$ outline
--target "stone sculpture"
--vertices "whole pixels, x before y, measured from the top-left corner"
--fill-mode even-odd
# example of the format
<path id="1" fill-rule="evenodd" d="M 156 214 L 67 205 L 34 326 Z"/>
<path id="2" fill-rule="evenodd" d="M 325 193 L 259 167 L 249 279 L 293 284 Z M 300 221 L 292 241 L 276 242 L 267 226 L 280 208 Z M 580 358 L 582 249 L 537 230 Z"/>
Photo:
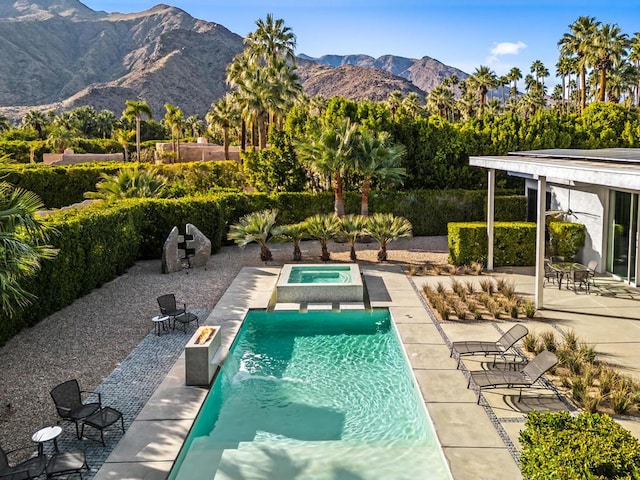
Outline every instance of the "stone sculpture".
<path id="1" fill-rule="evenodd" d="M 193 224 L 187 224 L 185 230 L 185 235 L 181 235 L 176 226 L 173 227 L 163 246 L 162 257 L 162 273 L 172 273 L 180 271 L 185 268 L 205 267 L 211 254 L 211 241 L 205 236 Z"/>

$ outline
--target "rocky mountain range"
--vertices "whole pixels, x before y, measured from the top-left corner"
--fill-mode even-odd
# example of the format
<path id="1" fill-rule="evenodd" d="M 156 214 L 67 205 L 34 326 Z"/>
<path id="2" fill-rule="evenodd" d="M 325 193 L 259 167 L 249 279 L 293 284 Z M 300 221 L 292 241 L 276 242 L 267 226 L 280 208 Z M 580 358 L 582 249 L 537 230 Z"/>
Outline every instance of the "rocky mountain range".
<path id="1" fill-rule="evenodd" d="M 196 19 L 180 9 L 161 4 L 143 12 L 127 14 L 94 11 L 77 0 L 3 0 L 0 4 L 0 64 L 8 68 L 0 69 L 0 113 L 16 121 L 31 109 L 63 111 L 85 105 L 121 113 L 126 99 L 142 99 L 148 102 L 158 118 L 163 115 L 165 102 L 177 105 L 188 115 L 206 113 L 212 103 L 227 92 L 226 67 L 243 48 L 242 38 L 221 25 Z M 468 75 L 431 58 L 411 59 L 389 55 L 377 59 L 364 55 L 310 57 L 300 55 L 298 70 L 304 89 L 310 96 L 321 94 L 327 97 L 339 95 L 355 99 L 384 100 L 394 89 L 406 93 L 413 91 L 423 96 L 444 78 L 454 73 L 462 80 Z"/>

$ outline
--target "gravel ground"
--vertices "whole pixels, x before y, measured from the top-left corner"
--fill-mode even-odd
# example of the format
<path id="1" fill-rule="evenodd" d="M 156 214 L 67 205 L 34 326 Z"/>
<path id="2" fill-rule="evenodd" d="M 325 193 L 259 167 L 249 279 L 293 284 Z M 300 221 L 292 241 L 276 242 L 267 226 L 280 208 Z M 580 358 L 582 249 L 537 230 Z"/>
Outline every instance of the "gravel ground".
<path id="1" fill-rule="evenodd" d="M 264 266 L 259 259 L 258 245 L 250 245 L 243 249 L 233 246 L 225 247 L 210 258 L 207 267 L 170 274 L 162 274 L 159 260 L 138 262 L 123 275 L 95 290 L 66 308 L 52 315 L 33 327 L 20 333 L 0 349 L 1 374 L 0 381 L 0 444 L 6 451 L 28 445 L 32 434 L 43 426 L 55 424 L 58 420 L 49 392 L 54 386 L 69 379 L 77 378 L 83 390 L 94 390 L 153 329 L 150 318 L 159 313 L 156 298 L 163 293 L 175 293 L 177 299 L 186 302 L 189 310 L 211 310 L 243 266 Z M 388 247 L 388 263 L 423 265 L 425 262 L 446 263 L 447 249 L 446 237 L 416 237 L 392 242 Z M 292 244 L 272 244 L 273 259 L 268 265 L 277 266 L 292 261 Z M 358 261 L 362 264 L 376 263 L 377 245 L 375 241 L 369 244 L 357 244 Z M 316 240 L 302 243 L 303 262 L 312 263 L 319 262 L 320 246 Z M 349 262 L 349 248 L 348 244 L 330 243 L 331 260 Z"/>

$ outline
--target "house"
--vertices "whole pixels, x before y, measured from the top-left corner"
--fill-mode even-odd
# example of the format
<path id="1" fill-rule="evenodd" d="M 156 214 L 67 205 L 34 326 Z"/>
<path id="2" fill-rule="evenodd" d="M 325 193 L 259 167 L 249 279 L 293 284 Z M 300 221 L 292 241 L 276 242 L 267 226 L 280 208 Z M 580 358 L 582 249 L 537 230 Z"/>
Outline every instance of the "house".
<path id="1" fill-rule="evenodd" d="M 558 149 L 512 152 L 505 156 L 470 156 L 470 165 L 487 168 L 489 172 L 489 207 L 488 220 L 489 239 L 493 239 L 493 197 L 495 190 L 495 170 L 501 170 L 525 179 L 525 190 L 528 200 L 529 220 L 538 222 L 536 269 L 537 274 L 536 303 L 538 307 L 542 305 L 542 272 L 544 255 L 544 218 L 548 210 L 563 212 L 566 220 L 584 224 L 586 228 L 586 239 L 584 248 L 578 254 L 578 260 L 585 264 L 594 259 L 599 261 L 597 271 L 608 273 L 633 286 L 639 286 L 640 256 L 638 250 L 638 232 L 640 224 L 640 149 L 615 148 L 592 150 Z M 490 241 L 488 267 L 493 268 L 493 248 Z"/>

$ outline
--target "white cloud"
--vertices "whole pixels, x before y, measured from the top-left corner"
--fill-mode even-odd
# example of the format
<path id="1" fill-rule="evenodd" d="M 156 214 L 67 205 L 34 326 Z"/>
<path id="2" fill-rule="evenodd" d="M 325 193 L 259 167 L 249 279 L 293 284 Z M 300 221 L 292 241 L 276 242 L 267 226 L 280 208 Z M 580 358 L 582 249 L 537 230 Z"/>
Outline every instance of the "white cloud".
<path id="1" fill-rule="evenodd" d="M 490 50 L 491 56 L 487 58 L 487 63 L 494 63 L 498 60 L 500 56 L 507 55 L 516 55 L 523 49 L 527 47 L 525 43 L 521 41 L 516 42 L 503 42 L 495 43 L 492 49 Z"/>

